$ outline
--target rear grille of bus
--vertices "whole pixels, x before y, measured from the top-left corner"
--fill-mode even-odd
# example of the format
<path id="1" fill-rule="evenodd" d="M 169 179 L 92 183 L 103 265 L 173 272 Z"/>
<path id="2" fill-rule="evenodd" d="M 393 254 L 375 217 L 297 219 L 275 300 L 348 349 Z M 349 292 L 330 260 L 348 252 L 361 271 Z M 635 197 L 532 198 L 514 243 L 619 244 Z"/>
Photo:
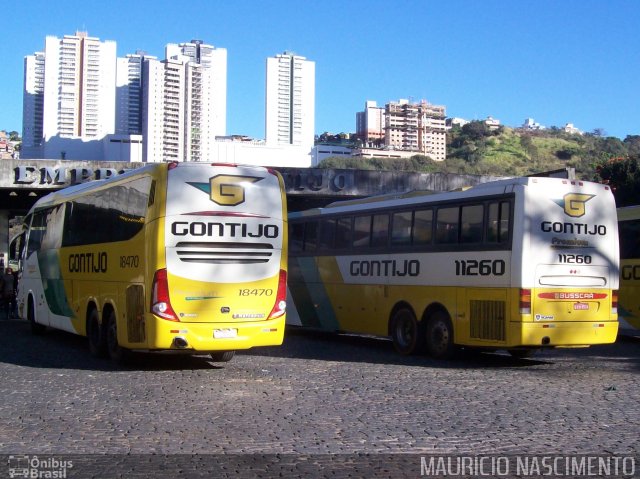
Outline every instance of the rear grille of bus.
<path id="1" fill-rule="evenodd" d="M 225 264 L 248 264 L 265 263 L 270 260 L 273 254 L 273 246 L 269 244 L 259 243 L 206 242 L 179 242 L 176 246 L 177 257 L 183 262 L 198 263 Z"/>
<path id="2" fill-rule="evenodd" d="M 504 341 L 506 337 L 505 324 L 505 301 L 477 300 L 470 300 L 470 330 L 471 338 Z"/>

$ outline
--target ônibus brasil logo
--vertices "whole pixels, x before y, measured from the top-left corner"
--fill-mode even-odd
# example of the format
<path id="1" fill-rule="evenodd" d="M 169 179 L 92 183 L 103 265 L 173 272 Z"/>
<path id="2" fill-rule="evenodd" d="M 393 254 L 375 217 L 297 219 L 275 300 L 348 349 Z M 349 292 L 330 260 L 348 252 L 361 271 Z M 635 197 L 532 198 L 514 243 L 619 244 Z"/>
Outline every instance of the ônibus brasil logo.
<path id="1" fill-rule="evenodd" d="M 210 178 L 208 183 L 187 182 L 192 186 L 208 194 L 212 201 L 222 206 L 237 206 L 245 201 L 245 185 L 257 182 L 264 178 L 256 177 L 236 175 L 217 175 Z"/>
<path id="2" fill-rule="evenodd" d="M 594 195 L 575 193 L 569 193 L 565 195 L 559 200 L 554 200 L 554 202 L 563 208 L 566 215 L 573 217 L 581 217 L 585 215 L 586 209 L 585 204 L 596 195 Z"/>

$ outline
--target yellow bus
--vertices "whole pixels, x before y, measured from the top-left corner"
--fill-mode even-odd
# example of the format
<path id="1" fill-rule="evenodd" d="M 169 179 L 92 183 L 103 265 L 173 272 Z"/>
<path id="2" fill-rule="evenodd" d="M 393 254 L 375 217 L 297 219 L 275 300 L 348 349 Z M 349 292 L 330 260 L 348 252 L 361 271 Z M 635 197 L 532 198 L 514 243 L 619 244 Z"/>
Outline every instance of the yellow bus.
<path id="1" fill-rule="evenodd" d="M 37 201 L 26 216 L 18 297 L 19 315 L 30 322 L 34 332 L 39 333 L 49 327 L 87 336 L 92 354 L 120 360 L 132 350 L 168 350 L 186 353 L 210 353 L 214 360 L 229 361 L 237 349 L 282 344 L 286 314 L 287 244 L 286 199 L 282 177 L 275 171 L 259 167 L 176 162 L 149 165 L 106 180 L 75 185 L 50 194 Z"/>
<path id="2" fill-rule="evenodd" d="M 620 244 L 620 267 L 621 271 L 620 282 L 619 305 L 620 327 L 626 329 L 640 329 L 640 206 L 621 207 L 617 209 Z"/>
<path id="3" fill-rule="evenodd" d="M 614 342 L 617 334 L 618 244 L 614 199 L 609 187 L 595 183 L 552 178 L 516 178 L 483 184 L 461 191 L 431 194 L 417 192 L 393 197 L 382 197 L 334 203 L 326 207 L 290 214 L 290 281 L 289 324 L 329 330 L 391 337 L 398 352 L 409 355 L 425 349 L 434 357 L 450 357 L 457 347 L 503 349 L 523 358 L 539 348 L 587 346 Z"/>

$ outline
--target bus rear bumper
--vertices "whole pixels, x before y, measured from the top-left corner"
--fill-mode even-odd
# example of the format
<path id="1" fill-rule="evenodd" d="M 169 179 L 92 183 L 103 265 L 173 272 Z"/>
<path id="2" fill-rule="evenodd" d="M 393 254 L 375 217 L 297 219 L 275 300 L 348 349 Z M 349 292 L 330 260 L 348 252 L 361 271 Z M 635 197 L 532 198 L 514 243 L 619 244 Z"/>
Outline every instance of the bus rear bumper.
<path id="1" fill-rule="evenodd" d="M 594 345 L 601 344 L 610 344 L 615 342 L 618 331 L 618 321 L 604 321 L 602 322 L 570 322 L 540 323 L 521 323 L 520 334 L 516 333 L 515 337 L 520 336 L 519 346 L 558 347 L 573 347 Z"/>
<path id="2" fill-rule="evenodd" d="M 285 316 L 272 320 L 241 323 L 197 323 L 175 322 L 157 320 L 155 332 L 150 339 L 148 348 L 152 350 L 178 350 L 186 352 L 203 353 L 222 351 L 242 350 L 258 346 L 274 346 L 281 345 L 283 341 L 285 325 Z"/>

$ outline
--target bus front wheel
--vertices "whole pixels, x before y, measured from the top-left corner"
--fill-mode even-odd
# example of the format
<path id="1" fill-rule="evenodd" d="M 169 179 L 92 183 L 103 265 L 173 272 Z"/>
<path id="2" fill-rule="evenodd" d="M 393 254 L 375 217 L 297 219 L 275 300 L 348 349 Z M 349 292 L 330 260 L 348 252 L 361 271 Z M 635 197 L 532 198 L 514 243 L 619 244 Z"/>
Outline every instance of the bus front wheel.
<path id="1" fill-rule="evenodd" d="M 213 352 L 211 353 L 211 357 L 214 362 L 228 362 L 234 357 L 235 353 L 235 351 L 220 351 L 218 352 Z"/>
<path id="2" fill-rule="evenodd" d="M 390 331 L 394 346 L 397 352 L 403 355 L 410 355 L 419 352 L 422 345 L 422 334 L 420 334 L 420 327 L 414 313 L 409 308 L 402 308 L 395 312 L 391 320 Z"/>
<path id="3" fill-rule="evenodd" d="M 123 363 L 127 361 L 129 351 L 119 345 L 117 337 L 117 324 L 115 314 L 112 310 L 107 318 L 106 335 L 106 340 L 108 355 L 115 363 Z"/>
<path id="4" fill-rule="evenodd" d="M 439 359 L 443 359 L 450 358 L 454 354 L 453 333 L 453 326 L 446 312 L 440 310 L 432 314 L 429 318 L 427 323 L 426 340 L 427 350 L 432 357 Z"/>

